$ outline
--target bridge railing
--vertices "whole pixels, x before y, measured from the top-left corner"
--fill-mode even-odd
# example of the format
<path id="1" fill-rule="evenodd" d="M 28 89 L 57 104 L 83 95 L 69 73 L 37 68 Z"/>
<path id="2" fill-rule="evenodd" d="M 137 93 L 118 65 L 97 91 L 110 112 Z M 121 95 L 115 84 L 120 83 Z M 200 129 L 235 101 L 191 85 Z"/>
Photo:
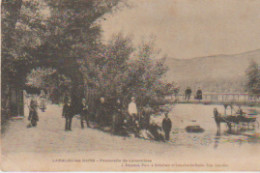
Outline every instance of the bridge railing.
<path id="1" fill-rule="evenodd" d="M 240 94 L 232 93 L 204 93 L 202 97 L 202 102 L 210 102 L 223 103 L 228 102 L 247 103 L 260 103 L 260 95 L 252 95 L 245 93 L 238 93 Z M 191 95 L 189 100 L 185 99 L 185 95 L 183 94 L 179 94 L 177 95 L 172 97 L 171 99 L 176 101 L 183 102 L 199 102 L 197 101 L 199 100 L 195 99 L 195 95 Z"/>

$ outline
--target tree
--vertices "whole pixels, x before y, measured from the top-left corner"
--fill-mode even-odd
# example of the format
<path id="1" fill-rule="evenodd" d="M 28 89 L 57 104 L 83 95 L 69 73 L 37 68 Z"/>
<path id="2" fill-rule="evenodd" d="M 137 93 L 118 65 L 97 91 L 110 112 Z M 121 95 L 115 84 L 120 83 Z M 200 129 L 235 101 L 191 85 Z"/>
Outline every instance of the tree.
<path id="1" fill-rule="evenodd" d="M 90 108 L 94 113 L 97 105 L 96 101 L 102 96 L 106 98 L 112 108 L 114 104 L 118 98 L 124 103 L 126 99 L 124 98 L 127 94 L 124 90 L 129 73 L 128 64 L 129 59 L 134 50 L 133 46 L 129 37 L 125 37 L 120 33 L 115 35 L 111 39 L 108 44 L 100 46 L 102 47 L 97 54 L 93 55 L 88 60 L 82 67 L 82 71 L 84 76 L 85 94 L 90 103 Z"/>
<path id="2" fill-rule="evenodd" d="M 120 0 L 101 0 L 97 1 L 89 0 L 61 0 L 57 1 L 47 0 L 3 0 L 2 3 L 2 76 L 2 107 L 5 111 L 11 107 L 7 105 L 10 101 L 10 88 L 12 87 L 21 93 L 26 80 L 27 74 L 33 69 L 39 67 L 55 68 L 59 74 L 70 78 L 73 82 L 73 91 L 77 91 L 82 82 L 82 78 L 79 65 L 80 61 L 86 61 L 91 53 L 92 54 L 99 43 L 100 29 L 98 22 L 104 14 L 112 11 L 114 7 L 118 4 Z M 73 105 L 77 104 L 75 100 L 78 100 L 79 95 L 72 92 L 73 100 Z M 10 113 L 4 112 L 5 115 Z"/>
<path id="3" fill-rule="evenodd" d="M 140 106 L 142 107 L 148 104 L 152 108 L 154 113 L 169 111 L 166 105 L 170 103 L 166 96 L 172 96 L 172 87 L 169 87 L 168 82 L 164 81 L 163 78 L 169 68 L 164 64 L 167 57 L 162 57 L 159 50 L 156 49 L 152 40 L 147 42 L 143 42 L 140 46 L 135 59 L 130 64 L 130 71 L 129 92 L 136 96 Z"/>
<path id="4" fill-rule="evenodd" d="M 48 98 L 54 103 L 58 104 L 63 101 L 61 100 L 65 95 L 69 95 L 67 93 L 72 85 L 70 80 L 65 76 L 58 73 L 55 69 L 49 68 L 38 68 L 40 67 L 33 69 L 29 75 L 28 74 L 27 79 L 26 86 L 28 87 L 32 86 L 44 91 L 48 94 Z"/>
<path id="5" fill-rule="evenodd" d="M 77 108 L 83 95 L 83 89 L 84 85 L 82 73 L 80 69 L 82 63 L 90 61 L 89 59 L 98 51 L 100 43 L 100 34 L 101 30 L 98 21 L 107 13 L 111 12 L 115 6 L 119 3 L 120 0 L 101 0 L 97 1 L 89 0 L 76 0 L 78 1 L 64 0 L 55 1 L 49 0 L 45 0 L 49 8 L 50 16 L 47 21 L 47 28 L 44 43 L 35 49 L 33 55 L 35 57 L 39 57 L 40 60 L 37 66 L 55 68 L 59 74 L 64 75 L 72 80 L 71 94 L 72 104 L 75 109 L 75 113 L 79 111 Z"/>
<path id="6" fill-rule="evenodd" d="M 2 66 L 2 81 L 1 85 L 2 91 L 1 90 L 2 96 L 1 95 L 2 105 L 2 120 L 4 120 L 10 115 L 23 114 L 23 104 L 22 90 L 24 86 L 27 73 L 31 70 L 28 68 L 32 65 L 32 61 L 34 58 L 29 55 L 28 49 L 37 45 L 33 40 L 38 41 L 35 35 L 40 36 L 39 32 L 34 28 L 40 28 L 40 24 L 41 18 L 39 12 L 39 5 L 37 1 L 8 0 L 3 0 L 1 8 L 2 8 L 2 52 L 1 50 L 2 58 L 1 62 Z M 17 99 L 14 103 L 10 98 L 13 94 Z"/>
<path id="7" fill-rule="evenodd" d="M 258 95 L 259 97 L 260 93 L 260 74 L 259 65 L 254 61 L 252 61 L 246 72 L 248 77 L 247 88 L 247 89 L 249 92 L 249 94 L 254 95 Z"/>
<path id="8" fill-rule="evenodd" d="M 118 97 L 123 103 L 123 105 L 126 109 L 131 97 L 136 97 L 139 108 L 142 109 L 146 106 L 151 107 L 154 113 L 162 111 L 170 111 L 165 109 L 170 102 L 167 100 L 167 96 L 173 95 L 172 94 L 174 86 L 169 84 L 161 79 L 167 71 L 167 68 L 164 64 L 166 58 L 160 58 L 160 54 L 154 47 L 153 42 L 144 42 L 137 51 L 133 46 L 130 37 L 124 37 L 121 33 L 112 37 L 108 44 L 103 46 L 104 47 L 103 53 L 101 52 L 94 58 L 91 60 L 96 60 L 91 63 L 87 63 L 84 69 L 84 78 L 87 83 L 97 90 L 97 94 L 93 100 L 97 98 L 101 95 L 111 102 L 108 103 L 113 104 Z"/>
<path id="9" fill-rule="evenodd" d="M 1 62 L 1 79 L 2 77 L 1 86 L 1 113 L 2 123 L 4 122 L 6 118 L 10 113 L 10 88 L 8 84 L 10 83 L 10 78 L 8 78 L 8 74 L 9 75 L 11 71 L 10 66 L 10 61 L 11 57 L 13 59 L 11 55 L 11 50 L 7 49 L 12 48 L 13 38 L 13 34 L 15 30 L 15 26 L 19 15 L 22 3 L 22 0 L 11 1 L 11 2 L 7 0 L 3 0 L 2 3 L 1 10 L 1 14 L 2 18 L 1 19 L 2 33 Z"/>

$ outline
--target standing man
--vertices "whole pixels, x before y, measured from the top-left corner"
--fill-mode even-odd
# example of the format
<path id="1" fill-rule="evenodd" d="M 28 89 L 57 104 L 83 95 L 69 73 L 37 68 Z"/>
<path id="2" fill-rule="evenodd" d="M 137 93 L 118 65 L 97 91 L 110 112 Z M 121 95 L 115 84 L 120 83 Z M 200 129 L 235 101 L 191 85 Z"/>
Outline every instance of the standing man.
<path id="1" fill-rule="evenodd" d="M 136 97 L 132 97 L 131 100 L 131 101 L 128 106 L 128 111 L 130 118 L 130 125 L 132 129 L 135 134 L 135 136 L 138 136 L 139 134 L 139 130 L 140 126 L 139 125 L 140 121 L 140 117 L 138 120 L 138 112 L 136 103 L 135 98 Z"/>
<path id="2" fill-rule="evenodd" d="M 136 118 L 137 118 L 138 112 L 136 103 L 135 98 L 136 97 L 132 97 L 131 100 L 131 101 L 128 106 L 128 112 L 132 121 L 133 120 Z"/>
<path id="3" fill-rule="evenodd" d="M 99 109 L 97 113 L 97 118 L 96 116 L 97 120 L 97 123 L 101 126 L 103 126 L 105 121 L 106 115 L 106 102 L 104 97 L 100 97 L 98 109 Z"/>
<path id="4" fill-rule="evenodd" d="M 122 126 L 122 122 L 123 120 L 121 113 L 122 115 L 122 107 L 121 100 L 118 98 L 116 101 L 113 112 L 112 121 L 112 133 L 117 133 Z"/>
<path id="5" fill-rule="evenodd" d="M 202 91 L 199 87 L 196 94 L 196 99 L 200 101 L 199 102 L 202 100 Z"/>
<path id="6" fill-rule="evenodd" d="M 82 98 L 81 109 L 81 114 L 80 112 L 81 120 L 81 127 L 83 130 L 84 126 L 84 121 L 86 121 L 87 127 L 91 127 L 89 126 L 88 113 L 89 113 L 88 110 L 88 106 L 86 102 L 86 99 L 84 98 Z"/>
<path id="7" fill-rule="evenodd" d="M 172 127 L 172 123 L 170 119 L 168 117 L 168 113 L 166 113 L 165 116 L 164 120 L 163 118 L 162 127 L 163 128 L 165 135 L 165 139 L 168 141 L 170 137 L 170 132 Z"/>
<path id="8" fill-rule="evenodd" d="M 65 117 L 66 121 L 65 122 L 65 131 L 71 131 L 71 125 L 73 116 L 72 111 L 70 100 L 67 98 L 65 98 L 64 103 L 63 109 L 62 116 Z"/>
<path id="9" fill-rule="evenodd" d="M 185 89 L 185 100 L 189 101 L 190 99 L 190 98 L 192 91 L 190 87 L 187 87 L 186 91 Z"/>

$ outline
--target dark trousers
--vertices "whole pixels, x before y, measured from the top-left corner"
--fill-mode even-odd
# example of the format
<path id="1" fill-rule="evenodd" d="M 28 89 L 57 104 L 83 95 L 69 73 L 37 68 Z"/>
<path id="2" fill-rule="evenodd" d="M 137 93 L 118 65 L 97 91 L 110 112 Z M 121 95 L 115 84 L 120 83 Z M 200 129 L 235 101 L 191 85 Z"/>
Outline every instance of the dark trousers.
<path id="1" fill-rule="evenodd" d="M 90 127 L 89 124 L 88 116 L 86 114 L 82 114 L 80 115 L 81 117 L 81 128 L 84 128 L 84 121 L 86 121 L 87 127 Z"/>
<path id="2" fill-rule="evenodd" d="M 163 131 L 165 132 L 165 140 L 169 140 L 170 136 L 170 131 L 169 130 L 165 131 L 167 130 Z"/>
<path id="3" fill-rule="evenodd" d="M 65 126 L 65 130 L 71 130 L 72 117 L 66 117 L 65 120 L 66 118 Z"/>
<path id="4" fill-rule="evenodd" d="M 192 95 L 188 94 L 185 94 L 185 100 L 190 100 L 190 96 Z"/>
<path id="5" fill-rule="evenodd" d="M 98 112 L 97 117 L 97 122 L 100 126 L 104 126 L 107 122 L 105 118 L 106 118 L 106 112 L 103 110 L 102 110 Z"/>

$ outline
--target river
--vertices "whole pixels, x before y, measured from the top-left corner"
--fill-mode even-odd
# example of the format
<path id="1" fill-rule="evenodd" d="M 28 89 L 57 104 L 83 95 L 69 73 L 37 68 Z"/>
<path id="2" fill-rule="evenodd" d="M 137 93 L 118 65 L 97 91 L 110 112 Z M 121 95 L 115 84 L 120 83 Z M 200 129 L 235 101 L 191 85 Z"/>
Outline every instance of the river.
<path id="1" fill-rule="evenodd" d="M 217 127 L 214 119 L 213 110 L 216 107 L 220 113 L 224 113 L 224 105 L 214 105 L 192 104 L 175 104 L 172 110 L 169 114 L 169 118 L 171 119 L 172 123 L 172 129 L 170 143 L 175 145 L 179 145 L 189 147 L 211 147 L 215 148 L 224 147 L 230 145 L 239 147 L 242 145 L 260 145 L 259 138 L 254 138 L 247 136 L 254 134 L 259 134 L 259 126 L 257 122 L 254 130 L 252 127 L 243 131 L 239 133 L 235 132 L 231 133 L 228 133 L 226 124 L 222 123 L 220 133 L 217 132 Z M 198 133 L 190 133 L 186 132 L 185 128 L 192 125 L 198 125 L 205 130 L 204 132 Z M 258 111 L 257 120 L 259 123 L 259 114 L 260 110 L 256 107 L 242 107 L 243 111 L 247 112 L 249 109 Z M 163 116 L 157 116 L 151 119 L 157 124 L 161 124 Z M 238 107 L 233 107 L 236 109 Z M 244 129 L 247 127 L 245 125 Z M 228 109 L 227 114 L 229 110 Z"/>

